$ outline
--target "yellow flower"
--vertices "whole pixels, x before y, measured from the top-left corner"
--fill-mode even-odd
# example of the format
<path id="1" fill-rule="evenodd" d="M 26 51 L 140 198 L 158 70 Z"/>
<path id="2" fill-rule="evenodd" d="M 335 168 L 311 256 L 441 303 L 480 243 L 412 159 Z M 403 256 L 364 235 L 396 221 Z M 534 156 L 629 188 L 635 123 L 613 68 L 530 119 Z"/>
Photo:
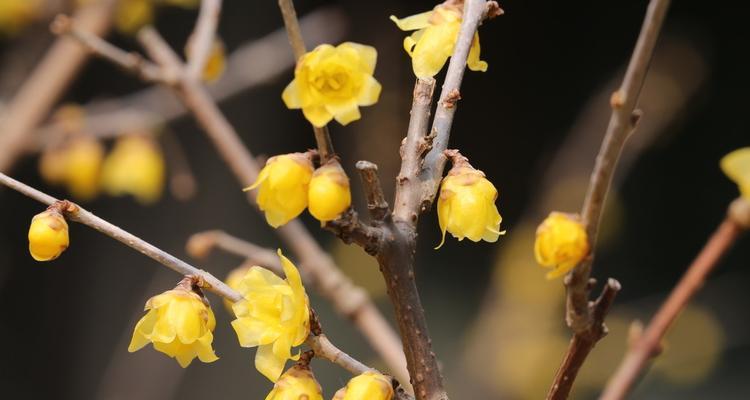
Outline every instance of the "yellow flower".
<path id="1" fill-rule="evenodd" d="M 390 379 L 385 376 L 373 371 L 368 371 L 353 378 L 348 382 L 347 386 L 339 390 L 335 395 L 332 400 L 360 400 L 364 399 L 371 400 L 388 400 L 392 399 L 394 392 Z"/>
<path id="2" fill-rule="evenodd" d="M 377 103 L 382 87 L 372 76 L 376 65 L 377 52 L 373 47 L 350 42 L 345 42 L 336 47 L 326 44 L 320 45 L 300 58 L 295 69 L 295 79 L 283 90 L 282 99 L 289 109 L 302 109 L 304 115 L 315 127 L 322 127 L 335 118 L 340 124 L 345 125 L 360 118 L 359 106 L 369 106 Z"/>
<path id="3" fill-rule="evenodd" d="M 432 10 L 400 19 L 391 15 L 390 19 L 403 31 L 417 31 L 404 39 L 404 47 L 406 51 L 412 58 L 413 71 L 417 77 L 423 78 L 435 76 L 443 67 L 448 58 L 452 55 L 460 28 L 462 17 L 462 10 L 459 6 L 442 4 L 437 6 Z M 480 52 L 479 35 L 475 33 L 467 62 L 468 68 L 474 71 L 486 71 L 489 66 L 486 62 L 480 60 Z"/>
<path id="4" fill-rule="evenodd" d="M 16 33 L 32 22 L 40 15 L 43 10 L 43 4 L 41 0 L 0 0 L 0 34 L 6 34 L 11 35 Z"/>
<path id="5" fill-rule="evenodd" d="M 118 0 L 117 7 L 115 13 L 114 22 L 117 29 L 122 33 L 131 35 L 134 34 L 144 26 L 153 23 L 155 11 L 154 10 L 153 0 Z"/>
<path id="6" fill-rule="evenodd" d="M 736 150 L 728 154 L 721 159 L 720 165 L 723 172 L 732 180 L 738 184 L 741 196 L 747 200 L 750 200 L 750 147 L 745 147 Z"/>
<path id="7" fill-rule="evenodd" d="M 351 197 L 349 179 L 338 161 L 332 159 L 315 171 L 309 185 L 309 211 L 314 217 L 323 223 L 335 219 L 348 209 L 351 204 Z"/>
<path id="8" fill-rule="evenodd" d="M 128 194 L 133 195 L 139 201 L 145 204 L 152 203 L 159 199 L 162 193 L 165 179 L 165 163 L 162 152 L 155 141 L 148 137 L 140 135 L 128 135 L 120 137 L 114 148 L 105 161 L 103 167 L 101 180 L 102 186 L 110 195 L 117 196 Z"/>
<path id="9" fill-rule="evenodd" d="M 291 368 L 281 376 L 275 384 L 273 389 L 267 396 L 265 400 L 322 400 L 322 390 L 309 367 L 298 365 Z"/>
<path id="10" fill-rule="evenodd" d="M 546 274 L 547 279 L 553 279 L 564 275 L 576 266 L 589 253 L 589 246 L 587 234 L 579 216 L 557 212 L 551 212 L 549 216 L 541 223 L 537 229 L 534 247 L 535 258 L 540 265 L 554 269 Z"/>
<path id="11" fill-rule="evenodd" d="M 278 253 L 286 276 L 285 280 L 266 269 L 257 266 L 250 268 L 237 289 L 245 298 L 232 306 L 237 319 L 231 322 L 242 347 L 258 347 L 255 359 L 255 367 L 272 382 L 277 382 L 287 360 L 297 360 L 300 354 L 292 356 L 291 348 L 302 344 L 310 333 L 309 308 L 308 299 L 301 281 L 301 277 L 295 266 L 279 250 Z"/>
<path id="12" fill-rule="evenodd" d="M 265 166 L 260 172 L 256 182 L 245 190 L 252 190 L 259 187 L 257 199 L 259 208 L 264 212 L 268 224 L 275 228 L 285 224 L 303 212 L 308 203 L 308 188 L 313 172 L 313 166 L 308 155 L 301 153 L 291 153 L 273 157 L 268 160 Z"/>
<path id="13" fill-rule="evenodd" d="M 244 264 L 232 270 L 227 276 L 224 281 L 229 287 L 237 291 L 238 291 L 241 283 L 244 277 L 247 273 L 251 267 Z M 230 313 L 234 311 L 232 311 L 233 302 L 225 298 L 223 302 L 225 306 Z"/>
<path id="14" fill-rule="evenodd" d="M 134 352 L 139 350 L 149 343 L 153 343 L 154 349 L 176 359 L 183 368 L 187 367 L 196 356 L 203 362 L 209 363 L 218 359 L 212 347 L 213 336 L 212 332 L 215 328 L 216 322 L 213 312 L 201 295 L 185 287 L 181 287 L 182 283 L 178 287 L 153 297 L 148 300 L 145 307 L 147 313 L 136 325 L 128 351 Z"/>
<path id="15" fill-rule="evenodd" d="M 486 179 L 484 173 L 471 167 L 466 161 L 454 165 L 442 182 L 437 206 L 439 222 L 442 233 L 442 239 L 437 248 L 441 247 L 445 240 L 446 231 L 451 233 L 457 240 L 462 240 L 466 237 L 475 242 L 482 240 L 489 242 L 495 242 L 506 231 L 498 231 L 502 220 L 495 203 L 498 193 L 494 185 Z"/>
<path id="16" fill-rule="evenodd" d="M 29 247 L 30 253 L 35 260 L 40 261 L 49 261 L 58 258 L 62 252 L 66 250 L 69 245 L 68 225 L 64 217 L 58 210 L 53 209 L 49 209 L 44 212 L 40 213 L 33 217 L 28 233 Z"/>

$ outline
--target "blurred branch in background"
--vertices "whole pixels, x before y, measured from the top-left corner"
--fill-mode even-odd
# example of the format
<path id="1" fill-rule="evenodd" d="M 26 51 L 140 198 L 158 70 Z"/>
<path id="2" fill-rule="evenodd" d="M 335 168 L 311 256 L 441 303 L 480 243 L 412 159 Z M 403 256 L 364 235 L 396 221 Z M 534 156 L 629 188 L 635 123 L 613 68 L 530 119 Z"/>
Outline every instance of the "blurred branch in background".
<path id="1" fill-rule="evenodd" d="M 656 357 L 661 351 L 662 340 L 667 331 L 672 324 L 698 290 L 702 287 L 708 275 L 714 268 L 722 257 L 732 246 L 741 233 L 750 227 L 750 202 L 742 198 L 738 198 L 732 203 L 727 211 L 727 216 L 710 238 L 666 300 L 643 331 L 633 330 L 635 337 L 631 338 L 630 348 L 622 362 L 605 389 L 601 397 L 602 400 L 623 400 L 633 388 L 650 359 Z"/>
<path id="2" fill-rule="evenodd" d="M 169 87 L 154 86 L 129 95 L 113 99 L 93 101 L 84 107 L 86 117 L 84 121 L 83 130 L 93 135 L 106 138 L 119 135 L 125 130 L 149 130 L 156 125 L 164 124 L 187 115 L 188 111 L 180 101 L 173 96 Z M 206 89 L 216 101 L 220 102 L 246 90 L 259 86 L 276 78 L 294 66 L 295 60 L 286 48 L 286 34 L 284 29 L 280 29 L 260 39 L 251 41 L 238 47 L 228 58 L 227 69 L 221 78 Z M 341 40 L 347 29 L 347 18 L 338 8 L 326 8 L 312 12 L 301 19 L 301 25 L 311 43 L 335 42 Z M 64 128 L 58 123 L 52 122 L 40 128 L 34 142 L 30 144 L 29 151 L 39 151 L 50 138 L 57 136 Z"/>
<path id="3" fill-rule="evenodd" d="M 89 52 L 73 39 L 68 37 L 59 37 L 37 65 L 9 103 L 0 124 L 0 158 L 0 171 L 8 171 L 18 157 L 22 155 L 33 131 L 48 115 L 55 104 L 88 58 Z M 73 18 L 79 26 L 97 35 L 104 35 L 110 29 L 114 0 L 106 0 L 89 3 L 74 14 Z"/>
<path id="4" fill-rule="evenodd" d="M 551 157 L 544 160 L 544 165 L 538 174 L 541 182 L 537 190 L 529 194 L 531 202 L 496 257 L 495 271 L 485 302 L 468 336 L 464 360 L 456 372 L 458 382 L 474 382 L 457 387 L 467 397 L 490 393 L 526 399 L 537 399 L 542 397 L 566 344 L 558 319 L 560 309 L 550 304 L 563 304 L 564 294 L 557 282 L 539 283 L 545 274 L 533 258 L 534 228 L 550 209 L 576 210 L 583 199 L 590 172 L 590 163 L 599 149 L 601 132 L 607 125 L 610 94 L 618 87 L 623 71 L 617 71 L 611 80 L 603 85 L 584 106 L 566 138 Z M 684 117 L 690 104 L 709 74 L 704 57 L 694 45 L 684 39 L 666 36 L 658 45 L 642 90 L 639 106 L 645 116 L 639 123 L 639 133 L 629 139 L 613 181 L 613 188 L 617 188 L 639 156 L 666 132 L 668 127 Z M 616 229 L 619 203 L 616 191 L 608 199 L 607 214 L 601 229 L 600 245 L 610 240 Z M 589 372 L 597 376 L 586 376 L 586 389 L 603 386 L 608 376 L 601 369 Z M 473 361 L 488 354 L 494 355 L 497 361 L 492 366 L 481 368 Z"/>

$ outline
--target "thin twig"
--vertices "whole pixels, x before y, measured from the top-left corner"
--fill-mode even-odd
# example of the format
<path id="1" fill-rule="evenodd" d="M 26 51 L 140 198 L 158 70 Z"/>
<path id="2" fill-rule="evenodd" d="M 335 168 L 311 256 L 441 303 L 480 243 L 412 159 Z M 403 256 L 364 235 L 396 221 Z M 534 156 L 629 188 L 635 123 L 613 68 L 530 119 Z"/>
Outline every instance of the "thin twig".
<path id="1" fill-rule="evenodd" d="M 88 52 L 76 41 L 64 36 L 56 41 L 35 68 L 4 111 L 5 116 L 0 124 L 0 171 L 8 171 L 17 158 L 24 152 L 29 136 L 48 114 L 88 58 Z M 107 32 L 111 25 L 111 15 L 115 0 L 92 2 L 76 12 L 73 18 L 82 29 L 101 35 Z"/>
<path id="2" fill-rule="evenodd" d="M 293 0 L 278 0 L 279 5 L 290 44 L 292 47 L 295 58 L 298 61 L 307 51 L 294 6 Z M 321 158 L 321 164 L 323 164 L 331 158 L 336 156 L 327 126 L 321 128 L 313 126 L 314 133 L 319 154 Z"/>
<path id="3" fill-rule="evenodd" d="M 716 266 L 721 258 L 731 247 L 743 231 L 743 227 L 729 215 L 728 215 L 709 239 L 704 247 L 691 264 L 679 282 L 659 309 L 643 332 L 631 344 L 629 349 L 614 375 L 610 379 L 600 399 L 605 400 L 619 400 L 624 399 L 633 387 L 649 361 L 660 352 L 661 342 L 668 329 L 698 290 L 703 286 L 708 275 Z"/>
<path id="4" fill-rule="evenodd" d="M 368 210 L 373 221 L 383 221 L 388 215 L 389 211 L 389 207 L 384 195 L 383 190 L 378 175 L 378 168 L 376 164 L 368 161 L 357 161 L 356 167 L 360 174 L 367 200 L 367 204 Z"/>
<path id="5" fill-rule="evenodd" d="M 148 82 L 161 82 L 166 81 L 166 77 L 164 77 L 160 68 L 149 61 L 144 59 L 140 54 L 133 52 L 126 52 L 102 39 L 97 35 L 81 28 L 74 20 L 65 15 L 58 15 L 51 24 L 51 28 L 52 32 L 58 35 L 62 35 L 69 34 L 86 47 L 91 52 L 99 57 L 107 60 L 126 71 L 136 74 L 139 78 Z"/>
<path id="6" fill-rule="evenodd" d="M 186 72 L 190 78 L 199 80 L 211 53 L 214 43 L 222 5 L 222 0 L 202 0 L 198 19 L 194 30 L 189 41 L 190 51 Z"/>
<path id="7" fill-rule="evenodd" d="M 197 191 L 197 182 L 184 148 L 184 147 L 174 132 L 167 129 L 160 137 L 164 150 L 168 164 L 169 182 L 170 191 L 175 198 L 181 201 L 186 201 L 194 197 Z"/>
<path id="8" fill-rule="evenodd" d="M 581 213 L 587 232 L 591 253 L 567 275 L 564 282 L 567 290 L 566 305 L 566 321 L 574 334 L 566 354 L 547 395 L 547 400 L 556 400 L 567 399 L 578 372 L 586 357 L 596 343 L 607 334 L 607 330 L 604 321 L 607 310 L 597 309 L 597 302 L 590 303 L 590 290 L 595 286 L 596 281 L 590 278 L 597 238 L 598 227 L 604 204 L 620 154 L 627 138 L 635 130 L 640 114 L 635 108 L 669 4 L 669 0 L 651 0 L 634 50 L 629 63 L 621 86 L 612 96 L 610 102 L 612 112 L 607 130 L 593 170 Z M 616 281 L 610 279 L 607 286 Z M 613 290 L 613 298 L 618 290 Z"/>
<path id="9" fill-rule="evenodd" d="M 62 210 L 67 219 L 86 225 L 136 250 L 163 265 L 185 276 L 192 275 L 198 277 L 206 284 L 202 287 L 215 293 L 231 301 L 236 302 L 243 299 L 242 295 L 211 274 L 193 266 L 126 231 L 114 225 L 73 203 L 68 201 L 60 201 L 53 197 L 16 180 L 0 172 L 0 183 L 46 205 L 63 204 Z M 320 341 L 320 336 L 310 335 L 307 343 L 311 346 L 316 346 L 316 355 L 344 367 L 355 374 L 368 370 L 373 370 L 340 350 L 326 339 Z"/>
<path id="10" fill-rule="evenodd" d="M 188 240 L 186 247 L 188 254 L 192 257 L 200 259 L 206 258 L 211 251 L 216 248 L 244 258 L 248 261 L 264 267 L 270 270 L 280 276 L 284 275 L 283 268 L 279 259 L 275 251 L 254 244 L 240 239 L 225 232 L 220 230 L 211 230 L 193 234 Z M 303 281 L 306 287 L 309 283 L 309 278 L 303 275 Z M 306 268 L 300 267 L 300 273 L 306 272 Z"/>

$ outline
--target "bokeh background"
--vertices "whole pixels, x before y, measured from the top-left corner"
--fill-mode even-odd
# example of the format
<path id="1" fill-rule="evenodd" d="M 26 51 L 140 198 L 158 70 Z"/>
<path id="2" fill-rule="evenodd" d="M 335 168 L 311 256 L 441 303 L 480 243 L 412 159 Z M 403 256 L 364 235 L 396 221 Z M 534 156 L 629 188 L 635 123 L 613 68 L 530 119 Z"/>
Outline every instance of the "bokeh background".
<path id="1" fill-rule="evenodd" d="M 417 277 L 436 349 L 454 399 L 538 399 L 544 396 L 569 339 L 563 323 L 562 282 L 547 280 L 532 258 L 533 229 L 550 210 L 576 211 L 580 206 L 591 167 L 608 119 L 608 97 L 619 81 L 638 34 L 647 1 L 505 1 L 500 3 L 507 13 L 481 27 L 482 58 L 490 63 L 488 73 L 467 72 L 450 143 L 487 174 L 500 190 L 499 205 L 508 234 L 493 244 L 449 241 L 436 252 L 439 234 L 435 212 L 422 217 Z M 750 59 L 743 50 L 748 34 L 745 14 L 733 5 L 688 0 L 673 2 L 641 99 L 642 124 L 628 144 L 608 206 L 593 275 L 618 278 L 624 287 L 608 320 L 611 334 L 597 346 L 580 375 L 572 398 L 594 398 L 623 355 L 630 322 L 649 318 L 723 216 L 738 188 L 721 174 L 717 161 L 727 152 L 749 144 L 747 117 Z M 6 398 L 137 399 L 264 398 L 272 385 L 253 368 L 254 350 L 238 348 L 228 315 L 212 297 L 218 320 L 215 347 L 220 360 L 212 364 L 194 363 L 187 369 L 150 348 L 128 355 L 127 345 L 146 298 L 172 287 L 180 278 L 154 262 L 82 225 L 71 225 L 71 247 L 56 262 L 36 263 L 28 256 L 26 234 L 30 218 L 44 207 L 16 193 L 0 188 L 0 355 L 0 389 Z M 750 323 L 747 319 L 750 249 L 747 237 L 738 242 L 666 338 L 666 349 L 632 396 L 639 399 L 744 399 L 750 395 Z M 398 146 L 406 131 L 414 76 L 401 44 L 404 35 L 388 19 L 389 15 L 406 16 L 434 7 L 431 1 L 301 1 L 296 2 L 300 16 L 325 9 L 327 19 L 313 35 L 370 44 L 379 49 L 376 77 L 384 87 L 379 104 L 362 110 L 362 119 L 347 126 L 331 125 L 331 135 L 349 173 L 359 158 L 377 162 L 389 197 L 398 167 Z M 166 190 L 160 202 L 145 208 L 130 198 L 99 197 L 84 207 L 186 260 L 185 242 L 192 233 L 217 228 L 270 248 L 281 245 L 272 231 L 247 203 L 234 178 L 190 117 L 181 117 L 164 127 L 180 141 L 198 183 L 196 195 L 183 202 Z M 229 53 L 252 41 L 266 40 L 269 61 L 263 79 L 221 102 L 221 107 L 254 154 L 266 156 L 314 147 L 312 132 L 300 112 L 286 110 L 279 95 L 292 76 L 288 44 L 271 34 L 283 26 L 275 1 L 226 0 L 219 30 Z M 7 103 L 53 38 L 43 18 L 19 33 L 0 38 L 0 103 Z M 100 60 L 91 60 L 64 96 L 64 102 L 86 103 L 123 96 L 146 87 L 135 78 Z M 306 214 L 301 218 L 353 280 L 368 289 L 386 315 L 392 314 L 377 266 L 359 248 L 342 245 Z M 317 295 L 311 297 L 332 340 L 359 359 L 384 367 L 356 330 Z M 156 26 L 176 49 L 182 49 L 198 13 L 194 10 L 160 7 Z M 61 198 L 67 193 L 40 180 L 35 153 L 14 164 L 12 176 Z M 347 373 L 318 360 L 312 364 L 328 398 L 349 379 Z M 198 264 L 222 277 L 243 260 L 217 253 Z M 108 38 L 121 47 L 138 50 L 135 40 L 115 32 Z M 355 202 L 361 207 L 363 198 L 355 182 Z M 240 70 L 251 76 L 258 62 Z"/>

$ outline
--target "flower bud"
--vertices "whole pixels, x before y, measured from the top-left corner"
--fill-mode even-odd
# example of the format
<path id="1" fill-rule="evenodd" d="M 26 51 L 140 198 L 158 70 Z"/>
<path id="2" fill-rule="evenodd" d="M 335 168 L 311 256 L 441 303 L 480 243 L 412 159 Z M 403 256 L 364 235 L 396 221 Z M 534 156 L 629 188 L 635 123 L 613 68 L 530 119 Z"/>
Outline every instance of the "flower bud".
<path id="1" fill-rule="evenodd" d="M 750 200 L 750 147 L 745 147 L 736 150 L 728 154 L 721 159 L 720 164 L 722 171 L 733 181 L 738 184 L 741 195 L 745 200 Z"/>
<path id="2" fill-rule="evenodd" d="M 309 198 L 309 211 L 314 217 L 323 223 L 329 221 L 334 220 L 350 207 L 351 203 L 351 197 L 349 179 L 338 161 L 332 159 L 315 171 L 310 182 L 308 200 Z"/>
<path id="3" fill-rule="evenodd" d="M 502 220 L 495 203 L 498 193 L 494 185 L 486 179 L 484 173 L 475 169 L 464 160 L 460 162 L 454 161 L 454 165 L 442 182 L 438 202 L 438 213 L 439 223 L 442 233 L 442 239 L 438 249 L 444 243 L 446 230 L 459 240 L 467 238 L 475 242 L 482 240 L 489 242 L 495 242 L 506 231 L 498 231 Z"/>
<path id="4" fill-rule="evenodd" d="M 273 389 L 267 396 L 265 400 L 298 400 L 302 399 L 309 400 L 322 400 L 322 390 L 309 367 L 297 364 L 284 373 L 275 384 Z"/>
<path id="5" fill-rule="evenodd" d="M 540 265 L 554 269 L 546 274 L 547 279 L 552 279 L 564 275 L 577 265 L 589 253 L 589 245 L 586 231 L 578 215 L 568 214 L 553 211 L 537 228 L 534 250 L 536 260 Z"/>
<path id="6" fill-rule="evenodd" d="M 163 155 L 157 143 L 149 137 L 141 135 L 126 135 L 118 139 L 114 148 L 106 159 L 103 166 L 101 181 L 103 187 L 110 195 L 119 196 L 128 194 L 132 195 L 140 202 L 146 204 L 156 202 L 160 197 L 163 190 L 165 178 L 165 163 Z"/>
<path id="7" fill-rule="evenodd" d="M 364 399 L 371 400 L 388 400 L 392 399 L 394 392 L 390 379 L 383 375 L 372 371 L 368 371 L 351 379 L 346 386 L 338 391 L 335 395 L 332 400 L 360 400 Z"/>
<path id="8" fill-rule="evenodd" d="M 196 356 L 203 362 L 209 363 L 218 359 L 212 347 L 213 333 L 216 323 L 214 314 L 207 302 L 200 294 L 191 289 L 193 284 L 193 278 L 188 277 L 175 288 L 153 297 L 147 301 L 145 309 L 147 313 L 136 325 L 128 351 L 133 352 L 139 350 L 149 343 L 153 343 L 154 349 L 176 359 L 183 368 L 187 367 Z"/>
<path id="9" fill-rule="evenodd" d="M 74 139 L 68 146 L 66 151 L 65 170 L 65 179 L 68 190 L 73 197 L 84 200 L 92 199 L 99 192 L 100 172 L 104 157 L 104 151 L 103 147 L 99 142 L 92 138 L 87 136 L 82 136 Z"/>
<path id="10" fill-rule="evenodd" d="M 62 214 L 57 209 L 49 209 L 33 217 L 28 234 L 29 246 L 29 250 L 32 257 L 38 261 L 49 261 L 57 258 L 69 245 L 68 225 Z"/>
<path id="11" fill-rule="evenodd" d="M 291 153 L 273 157 L 268 160 L 265 167 L 260 171 L 256 182 L 244 190 L 252 190 L 258 188 L 257 202 L 260 209 L 265 212 L 265 216 L 268 224 L 275 228 L 285 224 L 303 212 L 308 203 L 308 188 L 313 172 L 313 166 L 308 156 L 302 153 Z"/>

